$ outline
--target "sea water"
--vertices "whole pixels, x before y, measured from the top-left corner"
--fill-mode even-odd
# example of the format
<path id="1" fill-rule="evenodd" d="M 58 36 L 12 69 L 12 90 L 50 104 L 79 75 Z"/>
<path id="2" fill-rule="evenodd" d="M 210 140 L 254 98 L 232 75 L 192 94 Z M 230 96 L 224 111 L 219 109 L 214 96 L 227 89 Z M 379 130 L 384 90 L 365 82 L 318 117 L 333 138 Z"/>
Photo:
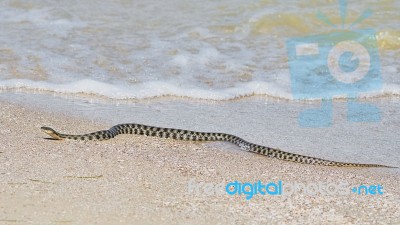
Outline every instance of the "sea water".
<path id="1" fill-rule="evenodd" d="M 139 99 L 166 96 L 186 97 L 200 99 L 224 100 L 256 95 L 263 95 L 293 100 L 286 42 L 289 38 L 335 32 L 342 22 L 338 1 L 329 0 L 296 1 L 260 0 L 231 0 L 211 1 L 177 0 L 157 1 L 153 0 L 141 1 L 115 0 L 59 1 L 38 0 L 34 1 L 2 0 L 0 6 L 0 90 L 4 92 L 55 92 L 61 95 L 87 94 L 114 99 Z M 372 15 L 356 25 L 352 29 L 374 29 L 379 50 L 383 87 L 379 90 L 363 95 L 367 97 L 400 95 L 400 1 L 348 1 L 344 24 L 351 24 L 367 9 L 372 10 Z M 325 14 L 338 27 L 333 28 L 317 18 L 318 12 Z"/>

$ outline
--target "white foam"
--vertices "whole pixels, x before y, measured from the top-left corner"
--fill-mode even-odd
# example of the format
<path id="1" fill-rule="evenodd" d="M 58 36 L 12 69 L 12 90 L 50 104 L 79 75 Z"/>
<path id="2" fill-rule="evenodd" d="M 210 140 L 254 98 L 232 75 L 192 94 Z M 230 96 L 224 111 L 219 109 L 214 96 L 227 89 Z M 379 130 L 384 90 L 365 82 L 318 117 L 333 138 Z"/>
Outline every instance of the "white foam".
<path id="1" fill-rule="evenodd" d="M 157 81 L 147 82 L 131 86 L 117 85 L 87 79 L 63 84 L 53 84 L 41 81 L 34 81 L 23 79 L 0 81 L 0 90 L 21 89 L 29 91 L 45 91 L 56 92 L 62 94 L 89 94 L 112 99 L 141 99 L 167 96 L 186 97 L 197 99 L 222 100 L 228 100 L 243 97 L 257 95 L 265 95 L 284 99 L 293 100 L 291 93 L 284 90 L 273 83 L 263 82 L 248 82 L 235 87 L 218 90 L 207 90 L 196 87 L 184 87 L 171 83 Z M 383 86 L 382 90 L 365 93 L 360 93 L 360 97 L 366 98 L 371 97 L 377 97 L 395 95 L 400 96 L 400 85 L 389 84 Z"/>
<path id="2" fill-rule="evenodd" d="M 147 82 L 132 86 L 116 85 L 87 79 L 69 83 L 61 84 L 53 84 L 41 81 L 34 81 L 23 79 L 0 81 L 0 90 L 15 89 L 21 89 L 35 91 L 49 91 L 68 94 L 92 94 L 113 99 L 140 99 L 167 96 L 187 97 L 197 99 L 225 100 L 254 95 L 256 94 L 261 95 L 265 94 L 282 98 L 291 99 L 291 95 L 289 93 L 281 94 L 285 93 L 273 84 L 262 82 L 249 82 L 237 87 L 234 87 L 221 90 L 209 90 L 193 87 L 181 87 L 171 83 L 154 81 L 152 82 Z"/>

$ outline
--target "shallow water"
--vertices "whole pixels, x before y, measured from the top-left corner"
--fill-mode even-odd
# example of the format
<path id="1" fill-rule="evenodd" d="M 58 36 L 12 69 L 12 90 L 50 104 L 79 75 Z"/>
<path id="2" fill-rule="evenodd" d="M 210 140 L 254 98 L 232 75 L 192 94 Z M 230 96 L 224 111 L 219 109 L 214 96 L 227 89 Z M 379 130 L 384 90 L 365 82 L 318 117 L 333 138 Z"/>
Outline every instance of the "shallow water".
<path id="1" fill-rule="evenodd" d="M 81 93 L 117 99 L 135 99 L 170 95 L 219 100 L 259 94 L 293 100 L 286 42 L 289 38 L 332 33 L 342 29 L 338 1 L 275 1 L 271 0 L 257 1 L 242 0 L 204 1 L 186 1 L 180 0 L 158 1 L 151 0 L 143 2 L 122 0 L 116 1 L 53 1 L 41 0 L 35 1 L 5 0 L 0 3 L 0 80 L 0 90 L 15 91 L 47 91 L 72 94 Z M 399 59 L 400 53 L 399 1 L 349 1 L 344 26 L 345 31 L 366 9 L 371 9 L 374 14 L 354 26 L 350 30 L 370 28 L 374 30 L 379 52 L 383 84 L 382 88 L 362 94 L 366 96 L 400 95 Z M 333 28 L 316 17 L 319 11 L 337 26 Z"/>

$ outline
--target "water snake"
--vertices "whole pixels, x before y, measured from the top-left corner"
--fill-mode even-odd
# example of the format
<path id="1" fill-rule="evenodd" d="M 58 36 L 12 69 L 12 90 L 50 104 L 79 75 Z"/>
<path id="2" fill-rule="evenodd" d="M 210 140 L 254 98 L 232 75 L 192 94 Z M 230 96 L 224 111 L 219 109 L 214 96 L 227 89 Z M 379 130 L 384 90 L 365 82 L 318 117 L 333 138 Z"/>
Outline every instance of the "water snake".
<path id="1" fill-rule="evenodd" d="M 129 124 L 122 124 L 116 125 L 107 130 L 103 130 L 91 133 L 80 135 L 76 135 L 64 134 L 57 132 L 53 129 L 48 127 L 41 127 L 42 132 L 43 131 L 54 139 L 59 140 L 65 139 L 84 140 L 106 140 L 114 137 L 120 134 L 134 134 L 139 135 L 154 136 L 162 138 L 169 138 L 178 140 L 195 141 L 223 141 L 230 142 L 239 146 L 242 150 L 267 156 L 283 160 L 300 163 L 316 165 L 348 167 L 386 167 L 393 168 L 395 167 L 375 164 L 365 164 L 353 163 L 339 162 L 322 159 L 283 151 L 279 149 L 254 144 L 234 135 L 223 133 L 201 132 L 180 129 L 166 128 L 131 123 Z"/>

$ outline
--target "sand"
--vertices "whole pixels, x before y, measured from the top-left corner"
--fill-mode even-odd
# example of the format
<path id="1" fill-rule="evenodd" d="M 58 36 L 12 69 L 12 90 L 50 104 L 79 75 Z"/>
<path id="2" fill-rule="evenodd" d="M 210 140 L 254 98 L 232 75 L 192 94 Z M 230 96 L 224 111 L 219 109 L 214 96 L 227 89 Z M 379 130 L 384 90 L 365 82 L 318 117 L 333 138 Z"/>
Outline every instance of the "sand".
<path id="1" fill-rule="evenodd" d="M 277 160 L 239 150 L 236 146 L 226 143 L 198 143 L 177 141 L 150 137 L 122 135 L 111 140 L 99 142 L 63 141 L 48 140 L 46 135 L 39 130 L 44 124 L 71 133 L 84 133 L 108 128 L 111 122 L 103 123 L 74 115 L 25 106 L 0 100 L 0 224 L 263 224 L 400 224 L 400 177 L 399 169 L 376 168 L 342 168 L 304 165 Z M 275 195 L 257 195 L 247 201 L 244 195 L 216 195 L 199 188 L 199 192 L 192 191 L 190 184 L 203 182 L 215 184 L 235 181 L 254 182 L 260 180 L 266 183 L 280 180 L 286 183 L 333 183 L 348 182 L 350 186 L 367 185 L 381 185 L 385 189 L 383 194 L 368 195 L 353 193 L 342 195 L 295 193 L 291 196 Z M 381 157 L 377 163 L 396 163 L 398 159 L 386 161 Z M 373 162 L 370 157 L 366 157 L 367 162 Z"/>

